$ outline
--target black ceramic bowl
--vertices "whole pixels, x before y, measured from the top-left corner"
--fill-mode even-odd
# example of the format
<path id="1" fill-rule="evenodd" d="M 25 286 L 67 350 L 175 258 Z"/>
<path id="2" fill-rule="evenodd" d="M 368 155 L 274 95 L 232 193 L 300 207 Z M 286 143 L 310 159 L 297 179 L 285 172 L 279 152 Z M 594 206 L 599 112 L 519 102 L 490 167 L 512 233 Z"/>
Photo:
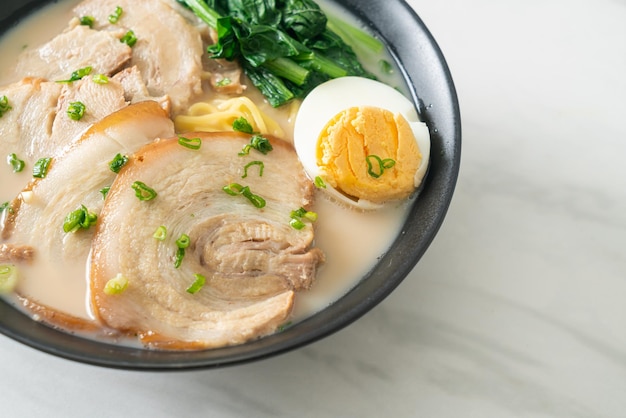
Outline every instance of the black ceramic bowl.
<path id="1" fill-rule="evenodd" d="M 55 330 L 32 320 L 7 303 L 0 301 L 0 333 L 35 348 L 64 358 L 101 366 L 130 369 L 161 370 L 216 367 L 252 361 L 292 350 L 322 338 L 347 326 L 378 304 L 406 277 L 427 249 L 442 223 L 452 197 L 460 164 L 461 137 L 460 114 L 455 90 L 450 73 L 440 49 L 424 24 L 407 3 L 400 0 L 343 0 L 337 2 L 376 32 L 387 43 L 403 72 L 421 117 L 429 125 L 432 142 L 430 168 L 419 197 L 415 202 L 400 234 L 390 249 L 367 275 L 347 294 L 327 308 L 280 333 L 238 346 L 194 352 L 178 352 L 152 351 L 113 345 L 88 340 Z M 6 0 L 0 12 L 0 29 L 9 27 L 45 2 L 40 0 Z"/>

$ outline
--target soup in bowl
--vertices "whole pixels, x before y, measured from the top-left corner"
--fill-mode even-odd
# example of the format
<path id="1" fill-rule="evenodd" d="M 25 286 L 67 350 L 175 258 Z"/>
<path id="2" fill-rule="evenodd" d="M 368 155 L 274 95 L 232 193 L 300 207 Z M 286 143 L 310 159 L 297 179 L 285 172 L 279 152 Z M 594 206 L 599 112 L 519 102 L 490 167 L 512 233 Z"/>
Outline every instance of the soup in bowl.
<path id="1" fill-rule="evenodd" d="M 3 57 L 14 57 L 1 76 L 3 151 L 7 156 L 0 195 L 3 202 L 0 260 L 3 278 L 0 329 L 7 336 L 55 355 L 103 366 L 143 369 L 212 367 L 257 359 L 302 346 L 348 325 L 385 298 L 403 280 L 424 253 L 442 223 L 454 189 L 460 157 L 460 122 L 454 87 L 442 54 L 424 25 L 404 2 L 392 2 L 381 11 L 375 2 L 323 2 L 310 20 L 323 22 L 306 29 L 291 8 L 248 18 L 243 11 L 215 9 L 197 1 L 154 0 L 149 2 L 69 1 L 51 5 L 34 4 L 5 12 L 4 21 L 15 25 L 2 36 Z M 273 40 L 263 54 L 263 40 Z"/>

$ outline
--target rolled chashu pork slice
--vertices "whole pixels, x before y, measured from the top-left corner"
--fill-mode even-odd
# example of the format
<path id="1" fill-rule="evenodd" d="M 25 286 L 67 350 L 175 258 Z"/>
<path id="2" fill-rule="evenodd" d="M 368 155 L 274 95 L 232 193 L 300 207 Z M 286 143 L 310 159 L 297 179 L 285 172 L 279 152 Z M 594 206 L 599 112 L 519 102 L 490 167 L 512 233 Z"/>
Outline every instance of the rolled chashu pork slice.
<path id="1" fill-rule="evenodd" d="M 91 319 L 86 300 L 87 283 L 85 269 L 95 228 L 80 229 L 75 232 L 64 232 L 64 221 L 67 215 L 84 205 L 91 213 L 99 214 L 104 199 L 100 190 L 112 184 L 116 175 L 109 167 L 109 162 L 118 154 L 131 154 L 144 145 L 160 137 L 171 137 L 174 133 L 173 124 L 166 112 L 155 102 L 147 101 L 128 106 L 104 118 L 90 127 L 64 154 L 52 160 L 46 177 L 34 180 L 12 203 L 13 209 L 5 219 L 0 240 L 0 245 L 5 251 L 0 252 L 0 261 L 18 262 L 23 273 L 16 292 L 34 305 L 41 304 L 57 308 L 59 312 L 50 311 L 49 316 L 62 320 L 64 314 L 78 318 Z M 24 254 L 33 258 L 29 264 Z"/>
<path id="2" fill-rule="evenodd" d="M 273 149 L 266 156 L 252 149 L 247 157 L 237 155 L 250 141 L 250 136 L 233 133 L 188 133 L 184 138 L 198 138 L 202 141 L 200 149 L 194 150 L 180 145 L 177 138 L 156 142 L 145 147 L 133 156 L 120 172 L 109 192 L 99 220 L 92 248 L 91 265 L 91 296 L 96 313 L 107 326 L 138 337 L 146 346 L 167 349 L 202 349 L 237 344 L 271 333 L 288 320 L 296 291 L 310 287 L 323 254 L 318 248 L 311 248 L 314 227 L 310 224 L 300 231 L 289 226 L 291 211 L 311 205 L 313 186 L 307 178 L 291 145 L 272 138 Z M 264 198 L 267 205 L 258 209 L 243 195 L 231 196 L 222 188 L 233 183 L 247 186 L 252 194 Z M 104 291 L 108 281 L 122 276 L 129 283 L 122 293 L 110 295 Z M 140 200 L 131 186 L 139 180 L 157 193 L 152 200 Z M 176 268 L 177 239 L 184 234 L 190 237 L 181 264 Z M 198 275 L 205 277 L 205 284 L 196 294 L 187 291 Z M 166 227 L 167 235 L 163 241 L 153 238 L 155 231 L 162 226 Z M 245 179 L 245 166 L 250 163 Z"/>

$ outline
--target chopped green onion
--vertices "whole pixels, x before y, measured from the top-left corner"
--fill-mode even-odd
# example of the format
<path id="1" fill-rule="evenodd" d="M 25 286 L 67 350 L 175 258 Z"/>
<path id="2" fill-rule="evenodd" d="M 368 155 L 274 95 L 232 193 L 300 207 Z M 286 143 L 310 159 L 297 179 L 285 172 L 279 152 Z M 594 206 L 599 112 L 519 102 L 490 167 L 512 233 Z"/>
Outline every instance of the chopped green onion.
<path id="1" fill-rule="evenodd" d="M 396 161 L 390 158 L 382 159 L 376 155 L 369 155 L 366 157 L 366 161 L 368 169 L 368 174 L 374 178 L 378 178 L 384 173 L 385 169 L 391 168 L 395 165 Z M 375 170 L 373 165 L 372 160 L 375 160 L 377 164 L 377 170 Z"/>
<path id="2" fill-rule="evenodd" d="M 394 69 L 392 65 L 389 61 L 382 59 L 380 60 L 379 61 L 379 66 L 382 72 L 390 75 L 394 73 Z"/>
<path id="3" fill-rule="evenodd" d="M 224 87 L 229 85 L 233 82 L 232 81 L 230 78 L 226 78 L 226 77 L 216 82 L 216 87 Z"/>
<path id="4" fill-rule="evenodd" d="M 178 248 L 184 249 L 190 246 L 190 237 L 186 234 L 181 234 L 181 236 L 176 240 L 176 244 Z"/>
<path id="5" fill-rule="evenodd" d="M 223 190 L 230 195 L 233 196 L 241 195 L 245 197 L 257 208 L 262 208 L 266 205 L 266 201 L 261 197 L 252 193 L 248 186 L 243 186 L 237 183 L 232 183 L 223 187 Z"/>
<path id="6" fill-rule="evenodd" d="M 118 153 L 109 163 L 109 167 L 113 172 L 118 173 L 121 169 L 128 161 L 128 157 L 124 155 Z"/>
<path id="7" fill-rule="evenodd" d="M 116 24 L 119 20 L 123 12 L 123 9 L 119 6 L 118 5 L 112 14 L 108 16 L 108 21 L 112 24 Z"/>
<path id="8" fill-rule="evenodd" d="M 233 121 L 232 126 L 233 130 L 239 132 L 247 133 L 248 134 L 252 134 L 254 130 L 252 126 L 249 122 L 245 117 L 241 116 Z"/>
<path id="9" fill-rule="evenodd" d="M 197 292 L 205 285 L 206 279 L 203 275 L 199 274 L 194 274 L 195 281 L 185 290 L 189 293 L 192 294 L 198 293 Z"/>
<path id="10" fill-rule="evenodd" d="M 136 43 L 138 39 L 137 38 L 133 30 L 128 30 L 120 39 L 121 42 L 126 44 L 130 47 L 133 47 Z"/>
<path id="11" fill-rule="evenodd" d="M 104 74 L 97 74 L 92 77 L 92 81 L 98 84 L 106 84 L 109 82 L 109 78 Z"/>
<path id="12" fill-rule="evenodd" d="M 9 201 L 7 201 L 0 205 L 0 215 L 1 215 L 6 211 L 9 213 L 13 213 L 13 209 Z"/>
<path id="13" fill-rule="evenodd" d="M 265 155 L 269 153 L 273 148 L 271 144 L 268 139 L 261 135 L 255 135 L 250 138 L 250 143 L 245 146 L 239 153 L 241 157 L 249 154 L 251 148 L 255 149 Z"/>
<path id="14" fill-rule="evenodd" d="M 187 138 L 182 136 L 178 136 L 178 143 L 183 146 L 190 149 L 195 150 L 199 150 L 201 147 L 202 143 L 202 139 L 198 137 L 192 138 Z"/>
<path id="15" fill-rule="evenodd" d="M 103 195 L 103 199 L 106 199 L 106 197 L 110 189 L 110 186 L 106 186 L 106 187 L 101 188 L 99 192 Z"/>
<path id="16" fill-rule="evenodd" d="M 92 16 L 83 16 L 79 18 L 80 24 L 81 25 L 88 26 L 88 27 L 92 28 L 94 23 L 95 23 L 95 18 Z"/>
<path id="17" fill-rule="evenodd" d="M 11 153 L 11 154 L 7 156 L 7 163 L 12 166 L 13 172 L 17 173 L 22 171 L 25 165 L 25 163 L 23 160 L 19 159 L 15 153 Z"/>
<path id="18" fill-rule="evenodd" d="M 153 239 L 154 238 L 160 241 L 164 241 L 166 239 L 167 233 L 167 229 L 165 226 L 161 225 L 156 230 L 153 235 Z"/>
<path id="19" fill-rule="evenodd" d="M 2 264 L 0 267 L 0 294 L 5 294 L 9 293 L 13 291 L 17 283 L 18 279 L 18 271 L 16 266 L 11 264 Z"/>
<path id="20" fill-rule="evenodd" d="M 97 222 L 97 215 L 89 211 L 85 205 L 81 205 L 81 207 L 69 213 L 64 220 L 63 229 L 66 234 L 70 232 L 74 233 L 80 229 L 88 229 Z"/>
<path id="21" fill-rule="evenodd" d="M 65 80 L 60 80 L 56 82 L 60 83 L 70 83 L 74 81 L 77 81 L 90 74 L 92 70 L 92 66 L 88 66 L 77 70 L 73 72 L 72 73 L 69 79 Z"/>
<path id="22" fill-rule="evenodd" d="M 70 118 L 71 119 L 77 121 L 81 119 L 84 115 L 86 109 L 85 105 L 81 102 L 80 101 L 76 101 L 74 102 L 70 102 L 70 103 L 67 110 L 67 114 Z"/>
<path id="23" fill-rule="evenodd" d="M 4 96 L 0 97 L 0 117 L 2 117 L 4 113 L 12 109 L 12 108 L 9 103 L 8 97 L 6 95 L 2 95 Z"/>
<path id="24" fill-rule="evenodd" d="M 140 181 L 135 181 L 131 186 L 134 191 L 138 199 L 142 201 L 146 201 L 154 199 L 157 195 L 156 191 L 148 186 L 144 183 Z"/>
<path id="25" fill-rule="evenodd" d="M 290 221 L 290 225 L 295 229 L 300 230 L 304 228 L 306 224 L 299 219 L 295 218 L 291 218 Z"/>
<path id="26" fill-rule="evenodd" d="M 255 160 L 255 161 L 250 162 L 244 166 L 244 173 L 241 178 L 246 178 L 248 174 L 248 168 L 254 165 L 258 165 L 259 167 L 259 176 L 261 177 L 263 176 L 264 164 L 262 161 Z"/>
<path id="27" fill-rule="evenodd" d="M 326 185 L 324 181 L 320 176 L 316 176 L 314 180 L 314 183 L 317 188 L 326 188 Z"/>
<path id="28" fill-rule="evenodd" d="M 301 207 L 300 208 L 291 212 L 290 219 L 290 224 L 294 229 L 300 230 L 304 228 L 305 224 L 303 220 L 307 220 L 308 221 L 313 222 L 317 221 L 318 216 L 317 212 L 309 211 Z"/>
<path id="29" fill-rule="evenodd" d="M 120 294 L 126 290 L 130 281 L 120 273 L 118 273 L 115 277 L 107 281 L 103 290 L 105 294 L 110 295 L 115 295 Z"/>
<path id="30" fill-rule="evenodd" d="M 292 325 L 292 322 L 290 321 L 286 323 L 281 325 L 277 328 L 277 332 L 282 332 L 286 329 Z"/>
<path id="31" fill-rule="evenodd" d="M 185 255 L 185 250 L 186 249 L 178 247 L 177 250 L 175 257 L 175 261 L 174 264 L 175 268 L 179 268 Z"/>
<path id="32" fill-rule="evenodd" d="M 52 158 L 48 157 L 44 157 L 46 158 L 40 158 L 35 164 L 33 168 L 33 177 L 38 178 L 45 178 L 47 174 Z"/>

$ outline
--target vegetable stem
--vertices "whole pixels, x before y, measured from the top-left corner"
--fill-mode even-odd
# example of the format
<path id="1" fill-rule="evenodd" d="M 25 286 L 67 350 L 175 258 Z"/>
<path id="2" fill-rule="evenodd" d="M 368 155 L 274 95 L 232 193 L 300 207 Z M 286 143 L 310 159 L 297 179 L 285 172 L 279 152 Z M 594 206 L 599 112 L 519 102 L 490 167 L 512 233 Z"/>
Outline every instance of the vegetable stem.
<path id="1" fill-rule="evenodd" d="M 217 20 L 222 17 L 214 10 L 209 7 L 206 3 L 201 0 L 183 0 L 192 11 L 202 20 L 209 26 L 214 29 L 217 27 Z"/>

